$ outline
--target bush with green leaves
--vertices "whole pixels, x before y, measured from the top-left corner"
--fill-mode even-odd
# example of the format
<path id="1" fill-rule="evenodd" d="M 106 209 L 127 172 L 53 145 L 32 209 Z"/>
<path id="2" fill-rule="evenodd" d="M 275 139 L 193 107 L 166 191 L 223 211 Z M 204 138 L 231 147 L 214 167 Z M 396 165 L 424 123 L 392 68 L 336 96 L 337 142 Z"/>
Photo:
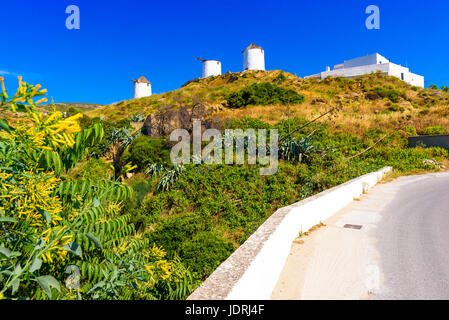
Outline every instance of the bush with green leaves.
<path id="1" fill-rule="evenodd" d="M 391 88 L 381 87 L 377 87 L 373 89 L 366 96 L 370 99 L 384 98 L 388 99 L 392 102 L 397 104 L 402 96 L 403 98 L 403 94 L 399 91 L 395 89 Z"/>
<path id="2" fill-rule="evenodd" d="M 162 138 L 152 138 L 147 136 L 141 135 L 135 139 L 130 145 L 128 149 L 125 153 L 123 157 L 125 162 L 131 162 L 132 164 L 137 166 L 139 171 L 144 170 L 149 164 L 158 163 L 156 164 L 168 165 L 170 162 L 170 147 L 166 139 Z"/>
<path id="3" fill-rule="evenodd" d="M 446 134 L 448 133 L 447 129 L 444 128 L 439 126 L 429 126 L 431 127 L 427 127 L 423 130 L 422 135 L 437 135 Z"/>
<path id="4" fill-rule="evenodd" d="M 304 101 L 304 97 L 293 90 L 284 88 L 271 83 L 264 82 L 266 83 L 256 83 L 243 88 L 238 91 L 231 94 L 226 97 L 227 104 L 229 108 L 241 108 L 250 105 L 269 105 L 278 104 L 285 105 L 289 104 L 294 105 L 300 104 Z"/>
<path id="5" fill-rule="evenodd" d="M 180 246 L 179 254 L 182 258 L 182 261 L 187 265 L 191 266 L 191 271 L 197 273 L 201 279 L 205 279 L 225 260 L 231 255 L 236 248 L 231 241 L 225 239 L 216 232 L 210 231 L 203 231 L 194 234 L 190 239 L 185 239 Z"/>
<path id="6" fill-rule="evenodd" d="M 100 158 L 90 158 L 90 159 L 81 164 L 79 168 L 75 168 L 71 174 L 71 175 L 81 179 L 89 179 L 106 180 L 110 178 L 112 174 L 111 165 L 107 163 L 107 162 Z"/>
<path id="7" fill-rule="evenodd" d="M 332 134 L 326 124 L 316 122 L 307 126 L 285 139 L 284 149 L 280 148 L 282 157 L 276 175 L 260 176 L 258 165 L 185 165 L 183 173 L 166 188 L 143 200 L 138 211 L 139 217 L 145 217 L 147 226 L 151 226 L 147 235 L 150 241 L 167 249 L 169 257 L 178 256 L 185 265 L 195 272 L 194 276 L 203 280 L 222 262 L 231 254 L 232 250 L 242 244 L 275 210 L 362 175 L 379 169 L 385 166 L 392 166 L 399 172 L 411 172 L 431 169 L 424 163 L 424 159 L 434 159 L 438 161 L 448 157 L 448 151 L 443 149 L 411 149 L 406 147 L 405 139 L 398 134 L 391 135 L 373 148 L 363 152 L 386 134 L 385 130 L 375 128 L 367 130 L 363 139 L 346 132 Z M 246 118 L 225 122 L 232 128 L 249 128 L 253 125 L 262 128 L 277 128 L 281 137 L 286 136 L 296 128 L 301 127 L 308 123 L 305 119 L 294 118 L 283 121 L 273 126 L 255 119 Z M 153 166 L 150 175 L 155 189 L 165 175 Z M 307 161 L 298 161 L 298 155 L 307 154 Z M 306 137 L 313 137 L 313 141 L 306 141 Z M 295 148 L 288 149 L 291 143 Z"/>
<path id="8" fill-rule="evenodd" d="M 108 180 L 62 179 L 62 175 L 86 157 L 88 148 L 102 139 L 103 133 L 101 125 L 97 123 L 82 130 L 77 121 L 81 115 L 64 118 L 60 112 L 44 115 L 38 112 L 33 98 L 44 93 L 37 87 L 22 82 L 19 77 L 19 88 L 12 102 L 4 89 L 1 95 L 0 108 L 6 104 L 13 112 L 25 112 L 28 122 L 10 126 L 4 119 L 0 119 L 0 299 L 143 299 L 166 298 L 181 299 L 186 297 L 195 284 L 189 270 L 182 265 L 179 260 L 168 261 L 164 250 L 151 244 L 135 231 L 130 215 L 121 214 L 122 204 L 130 198 L 133 190 L 124 184 Z"/>

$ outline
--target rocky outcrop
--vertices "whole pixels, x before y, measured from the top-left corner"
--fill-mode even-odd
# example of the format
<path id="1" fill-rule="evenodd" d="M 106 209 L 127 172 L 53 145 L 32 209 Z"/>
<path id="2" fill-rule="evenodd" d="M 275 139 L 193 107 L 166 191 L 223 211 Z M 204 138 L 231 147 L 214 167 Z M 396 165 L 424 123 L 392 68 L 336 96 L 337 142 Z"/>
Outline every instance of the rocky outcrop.
<path id="1" fill-rule="evenodd" d="M 193 120 L 197 119 L 201 120 L 204 129 L 211 127 L 211 123 L 208 119 L 213 113 L 217 111 L 218 106 L 201 103 L 195 105 L 178 107 L 174 106 L 166 106 L 160 107 L 157 113 L 148 115 L 143 125 L 142 132 L 144 134 L 153 137 L 168 136 L 174 129 L 185 129 L 191 132 Z"/>

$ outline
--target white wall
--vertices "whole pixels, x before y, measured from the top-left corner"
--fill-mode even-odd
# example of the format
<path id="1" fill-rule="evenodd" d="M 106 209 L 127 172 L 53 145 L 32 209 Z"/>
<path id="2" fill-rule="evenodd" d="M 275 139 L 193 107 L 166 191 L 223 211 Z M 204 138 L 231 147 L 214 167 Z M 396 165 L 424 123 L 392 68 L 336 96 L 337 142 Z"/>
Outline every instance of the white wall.
<path id="1" fill-rule="evenodd" d="M 389 63 L 388 59 L 376 53 L 375 54 L 371 54 L 366 56 L 348 60 L 344 62 L 344 68 L 349 68 L 363 66 L 378 64 L 382 64 Z"/>
<path id="2" fill-rule="evenodd" d="M 366 65 L 348 68 L 338 69 L 333 69 L 335 70 L 321 72 L 321 79 L 324 79 L 329 76 L 334 77 L 354 77 L 366 74 L 374 73 L 379 71 L 386 75 L 393 76 L 406 82 L 412 85 L 420 87 L 424 87 L 424 77 L 410 72 L 408 68 L 392 63 L 384 63 L 378 64 Z"/>
<path id="3" fill-rule="evenodd" d="M 424 77 L 410 72 L 409 71 L 408 76 L 406 81 L 410 84 L 414 86 L 418 86 L 419 87 L 424 88 L 425 84 L 425 82 Z"/>
<path id="4" fill-rule="evenodd" d="M 363 57 L 359 57 L 357 58 L 344 61 L 344 68 L 349 68 L 361 66 L 377 64 L 377 54 L 372 54 Z"/>
<path id="5" fill-rule="evenodd" d="M 204 60 L 202 66 L 202 77 L 205 78 L 209 77 L 210 76 L 214 76 L 221 75 L 221 63 L 220 61 L 212 60 Z"/>
<path id="6" fill-rule="evenodd" d="M 150 96 L 152 95 L 151 84 L 147 83 L 141 83 L 135 82 L 134 95 L 134 99 Z"/>
<path id="7" fill-rule="evenodd" d="M 394 76 L 412 85 L 420 87 L 424 87 L 424 77 L 410 72 L 408 68 L 392 63 L 390 63 L 390 70 L 389 75 Z"/>
<path id="8" fill-rule="evenodd" d="M 329 76 L 355 77 L 360 75 L 374 73 L 378 71 L 387 74 L 389 73 L 389 64 L 373 64 L 371 65 L 367 65 L 349 68 L 338 69 L 334 70 L 321 72 L 321 79 L 324 79 Z"/>
<path id="9" fill-rule="evenodd" d="M 263 49 L 256 48 L 247 50 L 243 53 L 244 63 L 244 70 L 265 70 L 264 53 Z"/>
<path id="10" fill-rule="evenodd" d="M 392 167 L 386 167 L 378 171 L 364 175 L 287 207 L 280 208 L 272 215 L 225 261 L 207 279 L 187 300 L 214 300 L 218 299 L 241 300 L 255 299 L 260 300 L 269 299 L 286 261 L 293 241 L 301 232 L 305 232 L 315 225 L 325 220 L 343 208 L 382 179 L 386 173 L 391 171 Z"/>

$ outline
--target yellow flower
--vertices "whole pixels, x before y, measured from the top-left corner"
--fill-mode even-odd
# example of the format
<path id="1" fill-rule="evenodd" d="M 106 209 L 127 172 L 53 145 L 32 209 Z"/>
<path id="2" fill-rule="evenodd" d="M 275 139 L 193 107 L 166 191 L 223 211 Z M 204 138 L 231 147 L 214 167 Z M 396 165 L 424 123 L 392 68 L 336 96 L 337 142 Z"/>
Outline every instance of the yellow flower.
<path id="1" fill-rule="evenodd" d="M 33 90 L 31 94 L 33 96 L 35 95 L 37 91 L 42 87 L 40 86 L 42 85 L 38 84 L 33 88 Z"/>
<path id="2" fill-rule="evenodd" d="M 4 294 L 2 293 L 0 293 L 0 300 L 4 299 Z"/>
<path id="3" fill-rule="evenodd" d="M 6 91 L 4 83 L 4 77 L 0 77 L 1 87 L 2 85 L 2 91 L 6 93 Z"/>
<path id="4" fill-rule="evenodd" d="M 148 273 L 149 272 L 151 274 L 153 274 L 153 270 L 152 270 L 154 267 L 154 265 L 144 265 L 144 266 Z"/>
<path id="5" fill-rule="evenodd" d="M 35 103 L 37 105 L 44 102 L 47 102 L 49 100 L 47 98 L 43 98 L 39 100 Z"/>

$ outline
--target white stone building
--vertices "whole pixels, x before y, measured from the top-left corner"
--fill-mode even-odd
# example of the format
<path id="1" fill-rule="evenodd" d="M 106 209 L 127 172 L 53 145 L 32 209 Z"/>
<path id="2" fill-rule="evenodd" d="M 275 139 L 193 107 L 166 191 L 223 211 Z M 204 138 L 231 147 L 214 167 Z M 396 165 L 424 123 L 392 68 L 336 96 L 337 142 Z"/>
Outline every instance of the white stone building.
<path id="1" fill-rule="evenodd" d="M 264 54 L 264 50 L 259 46 L 258 46 L 253 43 L 251 43 L 243 52 L 242 50 L 243 56 L 243 67 L 244 71 L 249 70 L 265 70 Z"/>
<path id="2" fill-rule="evenodd" d="M 217 76 L 222 74 L 221 69 L 221 62 L 217 60 L 211 60 L 199 58 L 196 59 L 202 61 L 202 78 L 206 78 L 212 76 Z"/>
<path id="3" fill-rule="evenodd" d="M 134 82 L 134 99 L 151 96 L 152 94 L 151 83 L 143 76 L 142 75 L 139 79 L 130 81 Z"/>
<path id="4" fill-rule="evenodd" d="M 385 75 L 393 76 L 398 78 L 413 86 L 424 87 L 424 77 L 413 73 L 409 71 L 409 68 L 392 63 L 387 59 L 377 53 L 345 61 L 341 64 L 335 65 L 332 71 L 328 66 L 325 71 L 304 78 L 310 78 L 312 77 L 320 79 L 324 79 L 329 76 L 334 77 L 338 77 L 338 76 L 351 78 L 366 74 L 381 72 Z"/>

